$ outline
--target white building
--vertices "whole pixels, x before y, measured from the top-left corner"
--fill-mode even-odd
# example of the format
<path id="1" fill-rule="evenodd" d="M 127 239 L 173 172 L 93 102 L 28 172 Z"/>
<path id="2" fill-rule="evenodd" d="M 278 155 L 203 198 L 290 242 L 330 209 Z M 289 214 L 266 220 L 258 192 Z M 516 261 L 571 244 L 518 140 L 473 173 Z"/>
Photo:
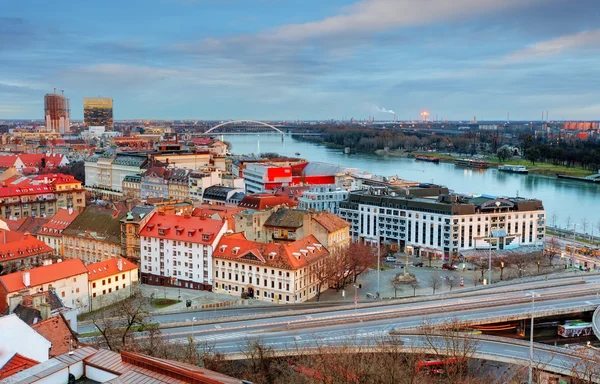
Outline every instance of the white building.
<path id="1" fill-rule="evenodd" d="M 436 198 L 413 197 L 407 187 L 408 195 L 399 196 L 395 193 L 388 194 L 384 189 L 376 189 L 369 191 L 350 192 L 348 201 L 340 204 L 339 215 L 351 223 L 351 235 L 354 240 L 362 240 L 376 243 L 378 238 L 381 243 L 397 246 L 400 250 L 423 255 L 432 253 L 438 257 L 457 256 L 462 250 L 485 249 L 490 248 L 500 250 L 528 246 L 536 247 L 544 245 L 545 229 L 545 212 L 541 201 L 521 198 L 468 197 L 453 195 L 441 195 Z"/>
<path id="2" fill-rule="evenodd" d="M 126 176 L 131 176 L 141 174 L 143 169 L 145 168 L 149 161 L 146 155 L 103 153 L 105 154 L 96 154 L 85 160 L 85 165 L 86 187 L 88 190 L 119 196 L 122 191 L 122 183 Z"/>
<path id="3" fill-rule="evenodd" d="M 308 191 L 304 191 L 303 195 L 299 199 L 298 209 L 320 211 L 328 211 L 337 215 L 340 203 L 348 199 L 349 192 L 341 188 L 334 185 L 324 185 L 322 186 L 312 186 Z"/>
<path id="4" fill-rule="evenodd" d="M 17 355 L 34 360 L 40 363 L 49 360 L 49 354 L 52 343 L 32 329 L 28 324 L 23 321 L 15 314 L 11 314 L 6 316 L 0 317 L 0 350 L 0 368 L 4 367 L 7 363 Z"/>
<path id="5" fill-rule="evenodd" d="M 90 311 L 94 310 L 112 303 L 112 302 L 124 299 L 133 295 L 134 289 L 138 282 L 138 266 L 127 259 L 117 257 L 101 262 L 88 265 L 88 287 L 90 307 Z"/>
<path id="6" fill-rule="evenodd" d="M 191 172 L 189 176 L 189 197 L 192 199 L 201 201 L 205 189 L 212 186 L 217 185 L 221 183 L 221 171 L 215 168 L 207 168 Z"/>
<path id="7" fill-rule="evenodd" d="M 203 217 L 193 217 L 187 213 L 183 216 L 159 212 L 152 217 L 140 231 L 141 247 L 141 275 L 142 283 L 146 284 L 206 290 L 211 290 L 213 282 L 213 276 L 212 255 L 220 239 L 227 230 L 227 222 L 223 220 L 208 219 Z"/>
<path id="8" fill-rule="evenodd" d="M 0 311 L 8 307 L 12 311 L 21 301 L 18 296 L 22 296 L 53 289 L 62 301 L 64 305 L 72 308 L 76 308 L 80 312 L 86 310 L 88 305 L 88 271 L 83 262 L 79 259 L 72 259 L 24 271 L 22 271 L 0 276 Z"/>

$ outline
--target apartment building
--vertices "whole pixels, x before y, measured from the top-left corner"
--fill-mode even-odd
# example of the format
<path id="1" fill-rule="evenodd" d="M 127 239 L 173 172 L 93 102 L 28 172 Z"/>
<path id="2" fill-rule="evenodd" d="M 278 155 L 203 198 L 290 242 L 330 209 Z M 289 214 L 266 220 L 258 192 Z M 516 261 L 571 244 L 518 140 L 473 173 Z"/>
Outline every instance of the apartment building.
<path id="1" fill-rule="evenodd" d="M 350 193 L 348 201 L 340 204 L 339 215 L 350 223 L 352 239 L 392 245 L 411 253 L 426 255 L 431 253 L 440 258 L 456 257 L 461 250 L 482 249 L 495 249 L 499 250 L 515 248 L 522 246 L 540 246 L 544 244 L 546 218 L 542 201 L 533 199 L 484 196 L 466 196 L 437 193 L 444 190 L 437 186 L 423 185 L 416 187 L 406 187 L 403 195 L 393 192 L 389 192 L 387 188 L 378 188 Z"/>
<path id="2" fill-rule="evenodd" d="M 130 199 L 138 201 L 141 200 L 141 175 L 127 175 L 124 179 L 122 185 L 122 194 L 125 199 Z"/>
<path id="3" fill-rule="evenodd" d="M 135 263 L 123 258 L 117 257 L 97 263 L 87 265 L 88 275 L 88 291 L 89 311 L 95 310 L 112 303 L 116 301 L 122 300 L 133 295 L 138 282 L 138 267 Z"/>
<path id="4" fill-rule="evenodd" d="M 145 225 L 140 232 L 141 246 L 141 275 L 142 283 L 146 284 L 206 290 L 211 290 L 213 282 L 212 256 L 219 240 L 228 229 L 226 220 L 216 220 L 203 217 L 193 217 L 188 211 L 182 215 L 168 214 L 159 211 Z"/>
<path id="5" fill-rule="evenodd" d="M 318 283 L 317 270 L 323 267 L 329 252 L 313 235 L 285 244 L 270 244 L 254 242 L 246 239 L 243 234 L 238 233 L 223 236 L 214 254 L 213 266 L 214 270 L 214 292 L 220 292 L 242 297 L 253 298 L 275 303 L 288 304 L 304 302 L 316 296 Z M 321 288 L 321 292 L 327 289 L 326 282 Z"/>
<path id="6" fill-rule="evenodd" d="M 75 219 L 79 215 L 79 211 L 70 208 L 66 209 L 63 208 L 58 210 L 58 212 L 44 224 L 40 228 L 37 232 L 37 238 L 41 240 L 54 249 L 54 254 L 58 256 L 64 256 L 63 245 L 63 238 L 62 233 Z"/>
<path id="7" fill-rule="evenodd" d="M 53 249 L 42 241 L 30 234 L 8 231 L 3 228 L 0 232 L 0 275 L 6 274 L 41 266 L 46 260 L 52 260 L 54 253 Z"/>
<path id="8" fill-rule="evenodd" d="M 150 162 L 146 154 L 137 154 L 121 153 L 115 154 L 111 152 L 107 152 L 102 154 L 95 154 L 89 157 L 85 161 L 85 169 L 86 185 L 87 189 L 110 198 L 122 197 L 123 180 L 128 176 L 140 175 L 143 172 L 150 166 Z"/>
<path id="9" fill-rule="evenodd" d="M 121 256 L 121 220 L 127 213 L 110 208 L 95 205 L 86 207 L 63 232 L 63 242 L 64 256 L 68 258 L 78 258 L 82 260 L 87 264 L 103 261 L 115 257 Z"/>
<path id="10" fill-rule="evenodd" d="M 55 291 L 64 304 L 72 308 L 77 308 L 80 312 L 87 309 L 88 301 L 88 271 L 82 261 L 78 259 L 73 259 L 19 272 L 13 273 L 6 275 L 0 276 L 0 311 L 8 308 L 12 309 L 21 302 L 20 296 L 45 291 L 51 289 Z"/>
<path id="11" fill-rule="evenodd" d="M 157 208 L 154 206 L 136 206 L 130 211 L 120 220 L 121 226 L 121 255 L 139 264 L 141 256 L 141 244 L 139 235 L 140 231 L 155 213 Z"/>
<path id="12" fill-rule="evenodd" d="M 338 213 L 340 203 L 348 199 L 349 192 L 335 185 L 326 185 L 324 186 L 312 186 L 308 191 L 304 191 L 303 195 L 299 198 L 298 209 L 314 211 L 328 211 L 334 214 Z"/>
<path id="13" fill-rule="evenodd" d="M 188 178 L 189 186 L 188 190 L 190 198 L 196 200 L 202 200 L 205 189 L 221 183 L 222 171 L 216 168 L 206 168 L 198 170 L 192 171 L 189 175 L 189 180 Z"/>
<path id="14" fill-rule="evenodd" d="M 48 174 L 32 177 L 14 176 L 4 181 L 0 187 L 0 217 L 11 219 L 19 219 L 24 217 L 37 216 L 43 217 L 55 215 L 59 208 L 70 208 L 77 209 L 85 207 L 85 190 L 80 182 L 69 175 L 59 174 Z"/>

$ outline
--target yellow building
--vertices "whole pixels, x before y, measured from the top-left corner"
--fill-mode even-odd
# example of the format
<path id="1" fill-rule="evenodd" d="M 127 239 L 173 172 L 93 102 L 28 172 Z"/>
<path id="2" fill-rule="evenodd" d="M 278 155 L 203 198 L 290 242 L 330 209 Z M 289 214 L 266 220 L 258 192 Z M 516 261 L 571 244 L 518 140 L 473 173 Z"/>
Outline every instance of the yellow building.
<path id="1" fill-rule="evenodd" d="M 89 310 L 92 311 L 117 301 L 132 296 L 138 283 L 138 266 L 134 263 L 128 260 L 121 258 L 111 258 L 111 259 L 97 263 L 87 265 L 88 275 Z"/>
<path id="2" fill-rule="evenodd" d="M 157 208 L 154 206 L 147 205 L 143 206 L 136 206 L 130 211 L 120 220 L 121 226 L 121 252 L 123 256 L 138 263 L 140 259 L 141 254 L 140 239 L 139 235 L 140 231 L 155 213 Z"/>

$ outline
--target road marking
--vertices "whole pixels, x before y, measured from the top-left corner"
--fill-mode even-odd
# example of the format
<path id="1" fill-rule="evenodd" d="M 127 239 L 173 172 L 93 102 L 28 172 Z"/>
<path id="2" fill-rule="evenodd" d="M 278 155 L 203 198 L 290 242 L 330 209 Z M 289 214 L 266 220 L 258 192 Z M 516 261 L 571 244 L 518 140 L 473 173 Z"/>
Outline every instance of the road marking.
<path id="1" fill-rule="evenodd" d="M 299 340 L 298 341 L 302 340 L 302 337 L 300 336 L 295 336 L 295 340 Z"/>
<path id="2" fill-rule="evenodd" d="M 304 316 L 308 319 L 312 319 L 313 317 L 310 315 L 306 315 Z"/>
<path id="3" fill-rule="evenodd" d="M 217 329 L 221 329 L 222 327 L 220 325 L 216 324 L 215 327 Z"/>

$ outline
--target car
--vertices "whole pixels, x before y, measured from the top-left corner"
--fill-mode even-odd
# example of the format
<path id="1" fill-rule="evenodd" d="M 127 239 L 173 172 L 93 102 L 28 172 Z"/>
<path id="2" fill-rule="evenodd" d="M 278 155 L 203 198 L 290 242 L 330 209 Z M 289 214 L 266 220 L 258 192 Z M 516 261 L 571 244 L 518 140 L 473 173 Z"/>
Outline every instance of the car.
<path id="1" fill-rule="evenodd" d="M 415 261 L 414 263 L 413 261 L 413 266 L 418 267 L 423 267 L 424 263 L 419 261 Z"/>
<path id="2" fill-rule="evenodd" d="M 385 260 L 389 262 L 396 262 L 397 260 L 395 256 L 387 256 Z"/>
<path id="3" fill-rule="evenodd" d="M 456 266 L 444 263 L 442 266 L 443 269 L 452 270 L 452 271 L 457 269 L 457 267 Z"/>

